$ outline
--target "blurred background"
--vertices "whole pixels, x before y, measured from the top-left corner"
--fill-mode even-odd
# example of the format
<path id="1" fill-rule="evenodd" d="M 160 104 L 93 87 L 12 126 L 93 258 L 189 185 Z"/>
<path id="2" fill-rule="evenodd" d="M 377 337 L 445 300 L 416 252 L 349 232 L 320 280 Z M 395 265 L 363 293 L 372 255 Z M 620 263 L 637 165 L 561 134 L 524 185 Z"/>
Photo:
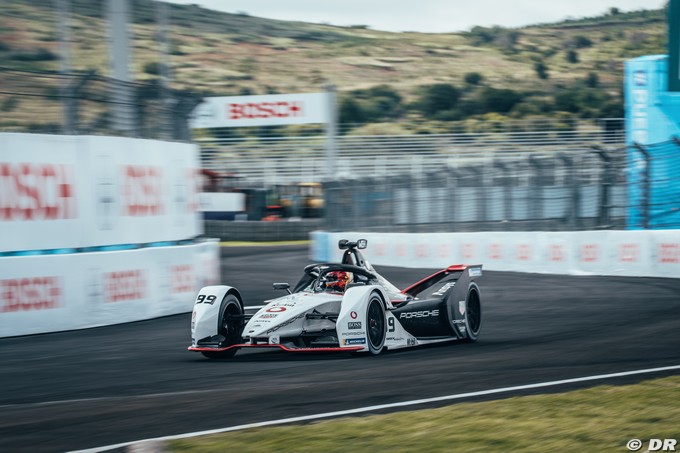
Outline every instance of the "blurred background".
<path id="1" fill-rule="evenodd" d="M 624 112 L 624 61 L 640 56 L 667 52 L 667 4 L 659 2 L 656 9 L 603 8 L 598 15 L 518 27 L 472 26 L 466 31 L 439 33 L 381 31 L 360 23 L 341 26 L 260 18 L 243 11 L 228 13 L 193 5 L 150 1 L 4 0 L 0 29 L 0 132 L 109 135 L 191 142 L 199 145 L 203 193 L 242 193 L 241 198 L 202 197 L 207 236 L 239 240 L 303 239 L 312 229 L 399 231 L 498 231 L 612 229 L 679 226 L 675 216 L 663 213 L 679 209 L 673 196 L 630 198 L 630 184 L 657 191 L 680 180 L 680 168 L 655 178 L 630 178 L 630 168 L 652 165 L 648 161 L 676 155 L 680 149 L 671 138 L 638 151 L 626 142 Z M 276 94 L 332 91 L 333 123 L 204 128 L 192 127 L 192 112 L 208 97 Z M 252 221 L 277 223 L 262 227 Z"/>

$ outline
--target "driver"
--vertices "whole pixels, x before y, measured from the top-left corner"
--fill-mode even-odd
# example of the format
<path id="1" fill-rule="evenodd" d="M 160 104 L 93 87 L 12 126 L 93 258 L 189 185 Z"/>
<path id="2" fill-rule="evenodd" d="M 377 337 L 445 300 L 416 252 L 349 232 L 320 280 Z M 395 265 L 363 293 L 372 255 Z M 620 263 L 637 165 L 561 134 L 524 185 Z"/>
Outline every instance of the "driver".
<path id="1" fill-rule="evenodd" d="M 326 288 L 333 291 L 344 293 L 347 285 L 351 280 L 351 273 L 344 271 L 331 271 L 326 274 Z"/>

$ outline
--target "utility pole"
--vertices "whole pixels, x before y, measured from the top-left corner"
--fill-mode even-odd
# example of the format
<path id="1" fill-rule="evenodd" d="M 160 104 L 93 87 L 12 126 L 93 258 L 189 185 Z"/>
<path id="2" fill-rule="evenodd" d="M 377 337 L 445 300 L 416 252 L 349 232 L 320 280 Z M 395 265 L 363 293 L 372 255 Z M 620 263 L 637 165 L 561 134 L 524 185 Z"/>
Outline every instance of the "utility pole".
<path id="1" fill-rule="evenodd" d="M 54 5 L 57 12 L 57 30 L 59 46 L 60 72 L 62 76 L 60 88 L 60 92 L 62 99 L 62 106 L 63 110 L 62 121 L 62 133 L 67 134 L 74 133 L 75 125 L 74 116 L 73 99 L 71 94 L 70 81 L 68 76 L 72 71 L 70 53 L 71 34 L 70 25 L 70 0 L 54 0 Z"/>

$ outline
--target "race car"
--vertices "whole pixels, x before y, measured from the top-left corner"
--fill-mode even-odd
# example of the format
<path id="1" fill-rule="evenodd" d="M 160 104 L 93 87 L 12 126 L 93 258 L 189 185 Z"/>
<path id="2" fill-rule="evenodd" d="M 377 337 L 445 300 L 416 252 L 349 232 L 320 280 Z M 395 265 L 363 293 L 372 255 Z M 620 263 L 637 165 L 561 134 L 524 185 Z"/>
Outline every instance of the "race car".
<path id="1" fill-rule="evenodd" d="M 377 272 L 360 251 L 368 247 L 365 238 L 354 242 L 340 240 L 338 246 L 344 251 L 341 263 L 319 263 L 306 266 L 302 277 L 291 291 L 289 283 L 273 283 L 274 289 L 287 291 L 286 295 L 269 301 L 254 314 L 246 314 L 243 300 L 237 288 L 222 285 L 203 287 L 197 296 L 192 314 L 190 351 L 200 352 L 206 357 L 215 359 L 230 358 L 241 348 L 276 348 L 292 352 L 363 352 L 376 355 L 383 351 L 454 340 L 473 342 L 478 339 L 482 323 L 481 296 L 480 289 L 474 280 L 482 275 L 482 265 L 452 265 L 400 290 Z"/>

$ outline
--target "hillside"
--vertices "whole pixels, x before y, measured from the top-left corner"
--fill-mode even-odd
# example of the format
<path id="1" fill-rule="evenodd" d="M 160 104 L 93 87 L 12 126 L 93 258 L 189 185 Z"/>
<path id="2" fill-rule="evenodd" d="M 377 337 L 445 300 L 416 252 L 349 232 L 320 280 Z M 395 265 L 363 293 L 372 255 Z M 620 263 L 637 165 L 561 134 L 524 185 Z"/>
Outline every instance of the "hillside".
<path id="1" fill-rule="evenodd" d="M 353 123 L 424 117 L 445 120 L 462 119 L 491 113 L 518 118 L 533 115 L 553 115 L 560 112 L 582 117 L 618 116 L 621 112 L 621 90 L 624 60 L 642 55 L 665 53 L 666 19 L 662 9 L 624 13 L 613 10 L 602 16 L 515 29 L 474 27 L 470 32 L 444 34 L 396 33 L 372 30 L 360 24 L 350 27 L 279 21 L 213 11 L 193 5 L 169 4 L 171 87 L 216 95 L 251 94 L 318 91 L 330 83 L 337 87 L 346 103 L 350 91 L 359 100 L 352 105 L 343 105 L 343 118 Z M 52 0 L 14 0 L 3 6 L 0 27 L 0 66 L 38 71 L 59 69 L 56 18 Z M 94 69 L 106 75 L 107 42 L 104 1 L 74 0 L 72 7 L 72 60 L 75 71 Z M 156 40 L 155 6 L 150 0 L 135 0 L 132 27 L 135 78 L 142 81 L 157 77 L 159 46 Z M 453 86 L 455 101 L 434 111 L 425 104 L 446 91 L 427 92 L 428 86 Z M 574 90 L 590 90 L 592 99 L 573 106 Z M 555 97 L 564 92 L 562 102 Z"/>

